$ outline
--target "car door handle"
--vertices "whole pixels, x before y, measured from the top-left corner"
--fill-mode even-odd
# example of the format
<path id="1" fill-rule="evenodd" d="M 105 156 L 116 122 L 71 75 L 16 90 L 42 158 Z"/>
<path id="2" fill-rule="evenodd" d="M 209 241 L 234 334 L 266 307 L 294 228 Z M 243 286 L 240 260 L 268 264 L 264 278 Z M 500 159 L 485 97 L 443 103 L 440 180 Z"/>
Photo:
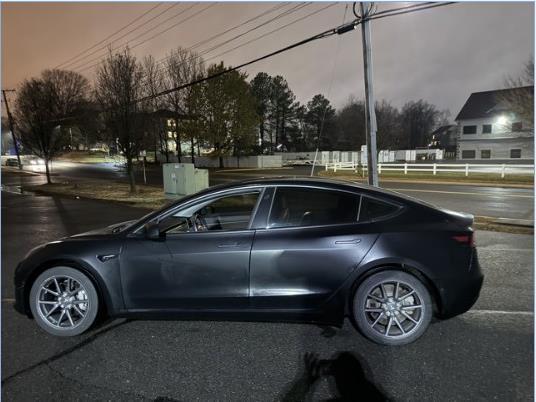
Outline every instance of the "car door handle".
<path id="1" fill-rule="evenodd" d="M 359 244 L 361 241 L 361 239 L 350 239 L 348 240 L 339 240 L 335 241 L 335 244 Z"/>
<path id="2" fill-rule="evenodd" d="M 240 243 L 236 242 L 230 242 L 228 243 L 223 243 L 218 245 L 217 247 L 220 248 L 235 248 L 240 246 Z"/>

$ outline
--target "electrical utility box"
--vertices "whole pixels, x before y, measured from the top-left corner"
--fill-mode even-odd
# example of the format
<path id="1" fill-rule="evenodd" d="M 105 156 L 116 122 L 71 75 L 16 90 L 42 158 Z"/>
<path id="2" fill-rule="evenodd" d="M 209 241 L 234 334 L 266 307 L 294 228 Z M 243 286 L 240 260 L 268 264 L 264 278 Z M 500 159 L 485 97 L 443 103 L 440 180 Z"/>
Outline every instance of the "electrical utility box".
<path id="1" fill-rule="evenodd" d="M 164 191 L 165 195 L 173 198 L 189 195 L 209 187 L 208 174 L 208 170 L 195 168 L 194 164 L 188 163 L 167 163 L 163 165 Z"/>

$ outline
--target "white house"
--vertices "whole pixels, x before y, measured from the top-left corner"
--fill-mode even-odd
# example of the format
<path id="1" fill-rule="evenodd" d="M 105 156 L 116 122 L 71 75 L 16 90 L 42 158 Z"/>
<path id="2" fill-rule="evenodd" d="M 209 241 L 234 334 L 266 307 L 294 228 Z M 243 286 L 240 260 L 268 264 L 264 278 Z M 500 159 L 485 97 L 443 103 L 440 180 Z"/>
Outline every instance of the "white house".
<path id="1" fill-rule="evenodd" d="M 472 93 L 464 105 L 456 118 L 458 132 L 457 159 L 468 160 L 524 160 L 532 162 L 534 158 L 534 127 L 532 121 L 525 121 L 507 106 L 503 100 L 505 96 L 513 94 L 505 91 L 517 91 L 521 94 L 533 93 L 533 86 Z"/>

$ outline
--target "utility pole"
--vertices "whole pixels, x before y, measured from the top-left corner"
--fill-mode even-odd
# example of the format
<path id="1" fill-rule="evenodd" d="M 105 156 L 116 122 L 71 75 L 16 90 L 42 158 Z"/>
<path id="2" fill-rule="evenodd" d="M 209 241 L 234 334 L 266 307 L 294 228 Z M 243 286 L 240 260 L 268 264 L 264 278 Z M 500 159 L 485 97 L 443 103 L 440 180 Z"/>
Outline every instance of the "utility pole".
<path id="1" fill-rule="evenodd" d="M 18 147 L 14 132 L 14 125 L 12 116 L 10 112 L 8 101 L 6 96 L 6 92 L 14 92 L 16 91 L 11 89 L 9 90 L 2 90 L 4 101 L 6 107 L 6 111 L 10 128 L 15 149 L 18 163 L 18 167 L 22 170 L 22 166 Z"/>
<path id="2" fill-rule="evenodd" d="M 362 2 L 360 2 L 361 15 L 363 19 L 361 23 L 362 33 L 364 72 L 365 94 L 366 124 L 367 162 L 368 180 L 369 185 L 378 187 L 377 154 L 376 136 L 377 128 L 373 90 L 372 58 L 371 53 L 371 42 L 370 23 L 367 19 L 367 6 Z M 373 3 L 368 3 L 369 7 Z"/>

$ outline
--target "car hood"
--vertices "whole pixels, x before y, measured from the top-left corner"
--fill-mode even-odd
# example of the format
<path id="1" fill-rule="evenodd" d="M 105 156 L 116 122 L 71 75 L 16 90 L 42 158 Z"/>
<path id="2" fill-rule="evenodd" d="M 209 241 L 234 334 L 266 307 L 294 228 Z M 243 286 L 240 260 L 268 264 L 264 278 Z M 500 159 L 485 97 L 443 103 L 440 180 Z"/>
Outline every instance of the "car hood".
<path id="1" fill-rule="evenodd" d="M 103 228 L 96 229 L 67 237 L 63 239 L 76 239 L 88 237 L 92 237 L 99 236 L 116 234 L 133 224 L 137 220 L 130 220 L 128 221 L 121 222 L 111 225 L 107 226 Z"/>

